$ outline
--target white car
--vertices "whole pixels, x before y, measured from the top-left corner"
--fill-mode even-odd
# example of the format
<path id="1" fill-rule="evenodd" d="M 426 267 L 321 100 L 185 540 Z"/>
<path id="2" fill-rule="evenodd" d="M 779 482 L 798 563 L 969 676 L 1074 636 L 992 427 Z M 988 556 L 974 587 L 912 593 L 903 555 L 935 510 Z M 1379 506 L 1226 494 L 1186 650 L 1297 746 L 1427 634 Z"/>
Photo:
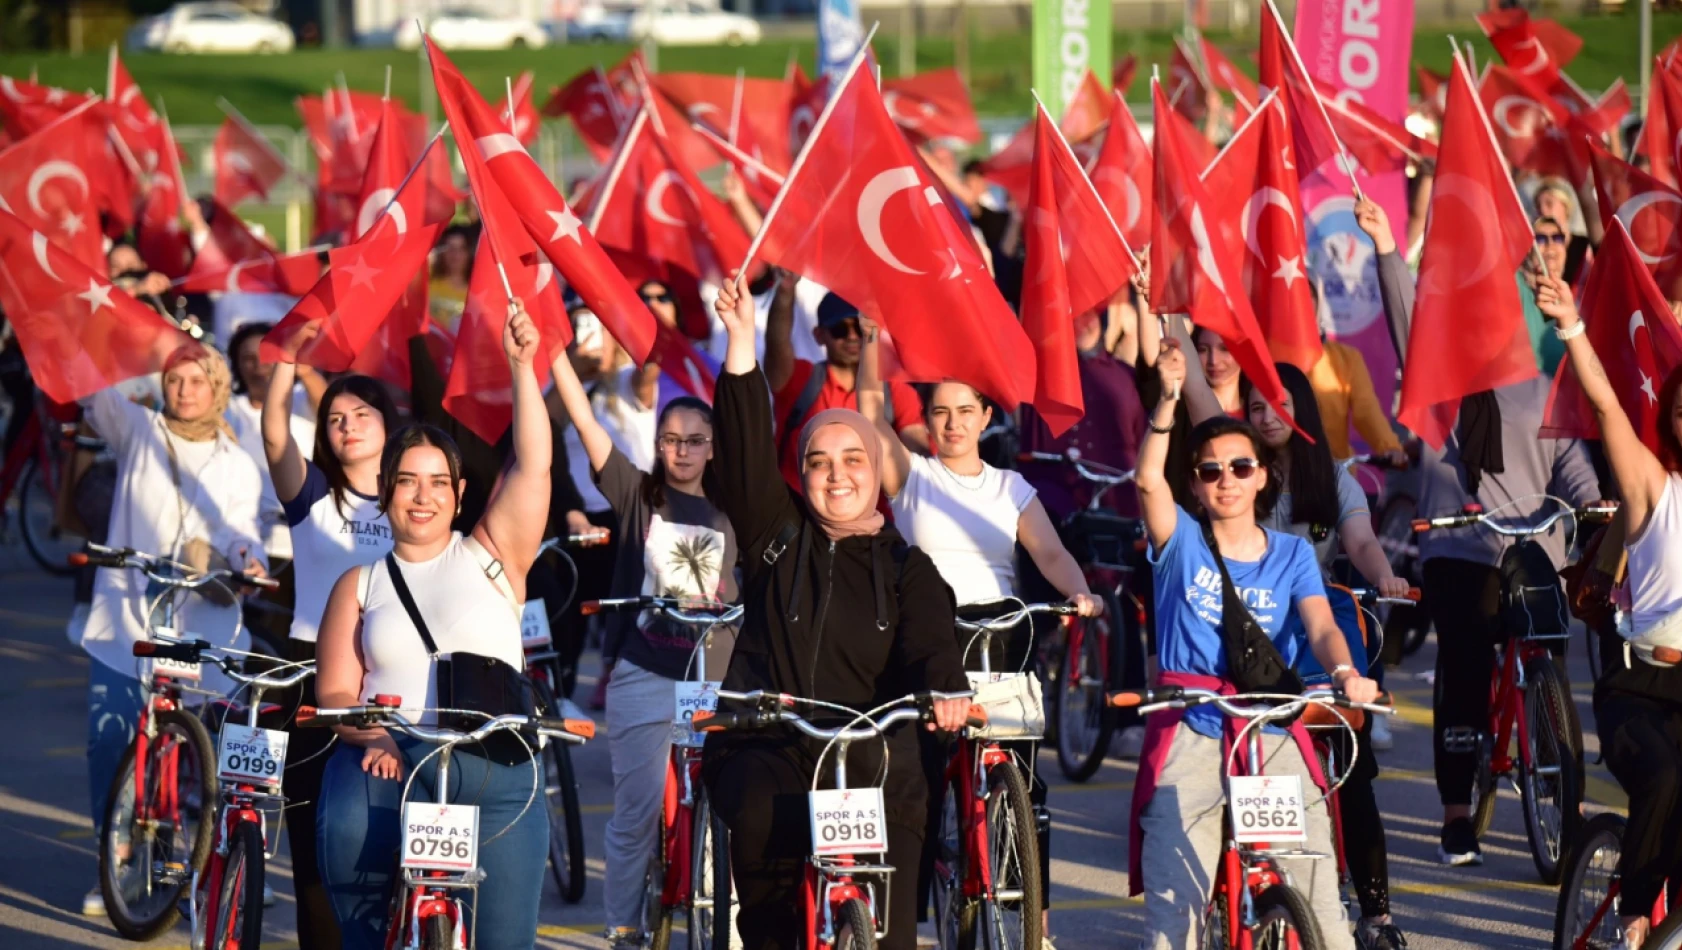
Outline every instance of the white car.
<path id="1" fill-rule="evenodd" d="M 295 41 L 291 29 L 284 23 L 251 12 L 235 3 L 211 1 L 178 4 L 148 24 L 144 34 L 146 46 L 172 53 L 284 53 L 293 50 Z"/>
<path id="2" fill-rule="evenodd" d="M 712 8 L 699 3 L 667 0 L 656 7 L 652 15 L 645 9 L 631 14 L 628 30 L 629 37 L 636 42 L 651 37 L 659 45 L 738 45 L 759 43 L 762 37 L 761 25 L 753 18 Z"/>
<path id="3" fill-rule="evenodd" d="M 494 50 L 523 47 L 540 48 L 548 43 L 548 35 L 540 25 L 531 19 L 517 16 L 495 16 L 469 8 L 444 9 L 426 18 L 427 34 L 441 48 L 447 50 Z M 405 18 L 398 27 L 393 41 L 400 49 L 418 49 L 421 44 L 420 30 L 414 18 Z"/>

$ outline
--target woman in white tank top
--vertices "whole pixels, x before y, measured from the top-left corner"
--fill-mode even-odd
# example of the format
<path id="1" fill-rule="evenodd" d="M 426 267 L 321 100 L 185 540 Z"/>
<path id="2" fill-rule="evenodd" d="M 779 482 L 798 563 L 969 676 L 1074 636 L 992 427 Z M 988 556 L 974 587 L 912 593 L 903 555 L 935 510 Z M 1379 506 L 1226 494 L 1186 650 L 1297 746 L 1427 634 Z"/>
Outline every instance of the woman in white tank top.
<path id="1" fill-rule="evenodd" d="M 1682 787 L 1682 668 L 1653 655 L 1656 647 L 1682 647 L 1682 559 L 1675 554 L 1682 543 L 1682 368 L 1673 369 L 1662 381 L 1646 376 L 1643 366 L 1623 364 L 1626 351 L 1617 353 L 1620 388 L 1615 388 L 1587 335 L 1568 286 L 1556 278 L 1537 279 L 1537 306 L 1555 325 L 1599 429 L 1605 454 L 1621 496 L 1620 516 L 1626 526 L 1630 606 L 1624 651 L 1602 650 L 1606 668 L 1593 693 L 1596 726 L 1606 763 L 1629 797 L 1629 819 L 1618 869 L 1621 875 L 1619 913 L 1627 947 L 1641 947 L 1651 929 L 1647 915 L 1664 887 L 1666 872 L 1682 859 L 1682 842 L 1674 832 L 1678 817 L 1671 807 Z M 1657 286 L 1643 273 L 1636 290 L 1647 305 L 1629 321 L 1632 344 L 1642 312 L 1654 352 L 1666 343 L 1673 354 L 1682 339 Z M 1606 240 L 1620 243 L 1624 254 L 1636 254 L 1621 225 Z M 1614 316 L 1620 352 L 1626 326 L 1620 309 Z M 1602 543 L 1619 543 L 1615 528 Z"/>
<path id="2" fill-rule="evenodd" d="M 449 435 L 429 426 L 410 425 L 387 440 L 380 466 L 380 506 L 389 520 L 393 545 L 390 558 L 344 572 L 329 597 L 318 640 L 317 690 L 323 707 L 355 706 L 381 693 L 400 696 L 404 706 L 436 705 L 435 663 L 393 587 L 390 571 L 400 570 L 441 656 L 463 651 L 499 659 L 517 669 L 523 666 L 518 608 L 546 526 L 550 494 L 551 430 L 533 367 L 539 348 L 539 335 L 528 314 L 515 305 L 502 335 L 513 381 L 513 459 L 470 538 L 451 530 L 463 488 L 460 454 Z M 435 796 L 436 759 L 421 763 L 433 746 L 379 729 L 336 728 L 341 744 L 326 768 L 317 823 L 320 869 L 348 950 L 382 948 L 389 889 L 396 874 L 395 851 L 401 841 L 397 809 L 404 777 L 416 769 L 414 799 L 428 802 Z M 546 807 L 528 807 L 534 763 L 502 764 L 463 746 L 452 761 L 450 799 L 478 805 L 481 829 L 480 868 L 488 875 L 477 896 L 476 946 L 482 950 L 522 950 L 534 945 L 548 834 Z"/>

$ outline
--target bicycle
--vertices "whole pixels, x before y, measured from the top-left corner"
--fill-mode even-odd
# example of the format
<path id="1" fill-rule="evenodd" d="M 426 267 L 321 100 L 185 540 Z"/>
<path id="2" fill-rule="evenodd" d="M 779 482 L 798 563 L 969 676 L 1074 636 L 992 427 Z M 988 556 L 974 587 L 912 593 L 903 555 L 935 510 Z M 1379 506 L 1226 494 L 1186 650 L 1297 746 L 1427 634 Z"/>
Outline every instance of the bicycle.
<path id="1" fill-rule="evenodd" d="M 532 685 L 537 709 L 544 715 L 558 714 L 563 719 L 589 718 L 563 697 L 563 685 L 571 681 L 570 670 L 564 669 L 558 652 L 553 648 L 552 631 L 554 620 L 564 613 L 576 593 L 578 572 L 565 548 L 605 545 L 609 539 L 605 532 L 598 535 L 577 535 L 547 539 L 539 549 L 539 557 L 552 552 L 571 567 L 572 586 L 563 601 L 552 607 L 538 597 L 528 601 L 522 612 L 522 642 L 526 663 L 526 678 Z M 544 760 L 545 799 L 550 815 L 549 869 L 557 890 L 567 903 L 578 903 L 584 898 L 587 878 L 585 849 L 577 779 L 571 758 L 570 743 L 548 743 Z"/>
<path id="2" fill-rule="evenodd" d="M 946 767 L 940 825 L 933 870 L 933 887 L 939 943 L 943 950 L 974 950 L 978 924 L 989 947 L 1040 948 L 1042 940 L 1042 886 L 1038 840 L 1039 816 L 1031 801 L 1028 782 L 1009 751 L 999 745 L 1000 732 L 1031 741 L 1041 738 L 1032 722 L 1006 725 L 990 716 L 987 729 L 964 729 Z M 1023 672 L 994 674 L 990 666 L 993 634 L 1007 631 L 1036 615 L 1075 616 L 1075 608 L 1066 604 L 1023 604 L 1016 610 L 991 620 L 957 621 L 958 630 L 972 635 L 964 655 L 979 645 L 981 672 L 967 674 L 978 695 L 990 685 L 1022 678 Z M 1025 768 L 1033 768 L 1031 753 Z"/>
<path id="3" fill-rule="evenodd" d="M 645 596 L 585 602 L 584 612 L 591 615 L 606 610 L 649 610 L 691 627 L 704 628 L 691 656 L 696 679 L 677 682 L 675 690 L 674 724 L 677 728 L 666 772 L 661 827 L 644 885 L 643 929 L 652 950 L 666 950 L 670 942 L 673 918 L 680 909 L 687 913 L 690 947 L 730 950 L 732 889 L 726 827 L 720 817 L 711 810 L 701 777 L 702 745 L 689 723 L 696 713 L 716 710 L 719 682 L 709 678 L 705 655 L 715 629 L 738 622 L 744 607 Z"/>
<path id="4" fill-rule="evenodd" d="M 883 737 L 889 728 L 902 722 L 931 722 L 933 701 L 952 698 L 967 698 L 973 694 L 928 692 L 908 695 L 864 713 L 825 702 L 758 690 L 745 693 L 718 690 L 719 701 L 744 704 L 750 711 L 729 713 L 695 712 L 690 727 L 697 732 L 722 732 L 761 729 L 777 724 L 790 725 L 809 738 L 828 743 L 820 754 L 809 794 L 812 852 L 803 874 L 801 895 L 805 950 L 873 950 L 885 934 L 887 881 L 896 870 L 879 859 L 873 863 L 862 859 L 865 854 L 884 857 L 888 848 L 885 804 L 880 786 L 853 788 L 848 785 L 846 754 L 852 742 Z M 836 713 L 848 720 L 843 726 L 821 729 L 793 710 L 798 709 Z M 833 787 L 819 790 L 825 757 L 834 749 Z M 966 725 L 979 728 L 987 723 L 979 708 L 972 706 Z"/>
<path id="5" fill-rule="evenodd" d="M 29 554 L 44 571 L 57 576 L 68 576 L 76 570 L 69 562 L 69 557 L 81 549 L 86 539 L 63 529 L 60 491 L 72 487 L 64 484 L 64 463 L 77 450 L 100 452 L 107 447 L 103 440 L 78 434 L 78 423 L 58 421 L 49 414 L 50 401 L 38 394 L 35 409 L 29 416 L 0 468 L 0 511 L 16 490 L 19 533 Z M 49 438 L 47 432 L 57 432 L 57 438 Z"/>
<path id="6" fill-rule="evenodd" d="M 1472 793 L 1472 821 L 1476 836 L 1483 837 L 1492 822 L 1499 778 L 1510 777 L 1520 797 L 1533 861 L 1543 882 L 1558 885 L 1563 865 L 1569 864 L 1565 852 L 1581 816 L 1583 784 L 1579 761 L 1583 745 L 1581 726 L 1570 691 L 1550 652 L 1549 644 L 1570 639 L 1567 632 L 1555 635 L 1516 635 L 1496 647 L 1497 659 L 1490 688 L 1489 723 L 1484 733 L 1467 730 L 1443 734 L 1445 751 L 1477 754 L 1478 758 Z M 1544 534 L 1564 518 L 1579 522 L 1612 517 L 1615 507 L 1562 508 L 1533 526 L 1513 527 L 1500 524 L 1478 504 L 1469 504 L 1459 514 L 1413 521 L 1415 532 L 1480 525 L 1504 537 L 1527 538 Z M 1518 756 L 1511 755 L 1511 745 L 1516 737 Z"/>
<path id="7" fill-rule="evenodd" d="M 261 728 L 258 717 L 282 712 L 280 705 L 262 705 L 262 693 L 269 689 L 291 689 L 315 672 L 313 664 L 284 664 L 280 667 L 300 666 L 288 675 L 249 675 L 239 670 L 239 657 L 256 656 L 245 652 L 221 650 L 202 640 L 185 641 L 166 637 L 133 645 L 134 656 L 168 659 L 197 666 L 213 651 L 223 655 L 211 659 L 231 678 L 253 693 L 245 707 L 229 700 L 219 711 L 217 768 L 222 797 L 205 872 L 195 874 L 190 907 L 192 950 L 256 950 L 262 934 L 265 861 L 273 855 L 267 844 L 266 811 L 282 814 L 286 799 L 279 790 L 286 765 L 288 737 L 284 731 Z M 242 727 L 231 720 L 243 712 L 246 722 Z"/>
<path id="8" fill-rule="evenodd" d="M 216 773 L 211 769 L 216 756 L 206 726 L 185 708 L 184 694 L 218 695 L 196 687 L 203 675 L 201 665 L 175 658 L 172 650 L 149 654 L 140 651 L 154 643 L 136 643 L 136 656 L 150 657 L 150 697 L 142 707 L 135 739 L 128 746 L 112 781 L 99 849 L 100 884 L 108 916 L 121 935 L 133 940 L 151 940 L 179 921 L 181 900 L 196 875 L 204 870 L 215 836 Z M 237 587 L 269 587 L 275 582 L 226 569 L 194 574 L 184 565 L 159 556 L 89 543 L 86 550 L 67 559 L 74 567 L 129 568 L 142 571 L 160 590 L 145 610 L 153 636 L 164 635 L 163 646 L 175 640 L 176 595 L 216 584 L 231 595 Z M 229 642 L 237 640 L 242 625 L 235 610 L 235 631 Z"/>
<path id="9" fill-rule="evenodd" d="M 480 742 L 499 731 L 510 731 L 531 744 L 550 739 L 577 745 L 595 736 L 595 722 L 510 715 L 491 717 L 470 732 L 410 723 L 407 715 L 448 714 L 483 715 L 461 710 L 403 708 L 401 697 L 378 695 L 367 705 L 345 708 L 300 708 L 295 719 L 299 726 L 320 727 L 343 725 L 361 729 L 381 727 L 439 746 L 426 757 L 438 756 L 435 802 L 425 803 L 409 801 L 418 767 L 408 772 L 401 797 L 402 837 L 399 860 L 402 878 L 391 899 L 386 946 L 430 950 L 469 950 L 476 942 L 474 933 L 466 927 L 466 909 L 459 892 L 471 892 L 474 903 L 486 873 L 478 866 L 479 837 L 478 806 L 448 802 L 449 776 L 454 746 Z M 539 778 L 534 758 L 533 792 L 527 808 L 537 799 Z"/>
<path id="10" fill-rule="evenodd" d="M 1078 618 L 1064 627 L 1064 636 L 1045 645 L 1045 659 L 1048 732 L 1054 740 L 1060 769 L 1068 780 L 1084 782 L 1099 770 L 1120 722 L 1118 711 L 1104 700 L 1109 691 L 1122 685 L 1126 672 L 1125 645 L 1136 641 L 1145 623 L 1144 604 L 1125 587 L 1125 577 L 1134 570 L 1144 542 L 1143 524 L 1100 507 L 1109 490 L 1132 481 L 1134 474 L 1083 460 L 1076 449 L 1064 454 L 1032 452 L 1020 454 L 1019 462 L 1064 464 L 1096 487 L 1086 506 L 1070 514 L 1060 526 L 1068 547 L 1082 567 L 1088 586 L 1106 605 L 1102 617 Z M 1126 624 L 1125 641 L 1117 635 L 1116 624 Z"/>
<path id="11" fill-rule="evenodd" d="M 1276 847 L 1280 843 L 1306 840 L 1307 806 L 1295 777 L 1269 778 L 1262 774 L 1261 728 L 1274 720 L 1287 721 L 1313 706 L 1328 707 L 1343 729 L 1354 731 L 1337 709 L 1387 714 L 1391 709 L 1377 704 L 1351 702 L 1339 693 L 1315 689 L 1298 696 L 1263 694 L 1222 695 L 1208 690 L 1171 687 L 1111 694 L 1109 701 L 1116 705 L 1137 707 L 1142 714 L 1208 704 L 1245 723 L 1228 754 L 1224 771 L 1228 805 L 1224 819 L 1224 842 L 1204 916 L 1202 949 L 1217 950 L 1320 950 L 1325 944 L 1311 906 L 1277 861 L 1281 858 L 1327 858 L 1325 854 Z M 1328 775 L 1326 796 L 1333 795 L 1343 779 L 1333 783 Z"/>
<path id="12" fill-rule="evenodd" d="M 1585 823 L 1572 850 L 1572 862 L 1563 880 L 1556 908 L 1553 950 L 1620 950 L 1624 945 L 1621 923 L 1615 908 L 1622 881 L 1617 870 L 1627 821 L 1623 816 L 1609 812 L 1596 815 Z M 1665 895 L 1660 893 L 1650 918 L 1653 929 L 1643 950 L 1675 950 L 1682 947 L 1682 916 L 1668 915 Z"/>

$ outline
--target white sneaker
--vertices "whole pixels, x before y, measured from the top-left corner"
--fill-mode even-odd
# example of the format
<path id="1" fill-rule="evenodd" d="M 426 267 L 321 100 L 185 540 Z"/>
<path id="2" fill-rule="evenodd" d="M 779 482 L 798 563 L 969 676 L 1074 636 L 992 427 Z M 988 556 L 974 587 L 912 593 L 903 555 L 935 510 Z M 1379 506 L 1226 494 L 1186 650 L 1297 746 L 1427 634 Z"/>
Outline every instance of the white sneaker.
<path id="1" fill-rule="evenodd" d="M 272 907 L 276 902 L 275 892 L 269 884 L 264 883 L 262 890 L 262 903 L 264 907 Z"/>
<path id="2" fill-rule="evenodd" d="M 1141 756 L 1146 731 L 1143 725 L 1132 725 L 1122 730 L 1117 739 L 1117 754 L 1122 758 L 1128 760 L 1136 760 Z"/>
<path id="3" fill-rule="evenodd" d="M 1394 742 L 1392 731 L 1389 722 L 1389 716 L 1380 714 L 1374 714 L 1370 738 L 1372 749 L 1379 751 L 1386 751 L 1393 748 Z"/>
<path id="4" fill-rule="evenodd" d="M 101 887 L 96 885 L 93 889 L 84 896 L 81 912 L 84 916 L 97 917 L 102 917 L 107 915 L 106 907 Z"/>

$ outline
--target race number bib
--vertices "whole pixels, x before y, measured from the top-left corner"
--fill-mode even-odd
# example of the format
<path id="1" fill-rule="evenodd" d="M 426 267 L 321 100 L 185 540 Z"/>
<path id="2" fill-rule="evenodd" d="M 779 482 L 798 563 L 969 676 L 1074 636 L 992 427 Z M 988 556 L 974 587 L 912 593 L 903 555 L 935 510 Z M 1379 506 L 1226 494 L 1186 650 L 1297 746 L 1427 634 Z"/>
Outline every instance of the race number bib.
<path id="1" fill-rule="evenodd" d="M 406 869 L 454 871 L 461 872 L 473 870 L 477 865 L 478 806 L 454 804 L 446 805 L 411 802 L 403 807 L 403 836 L 401 866 Z"/>
<path id="2" fill-rule="evenodd" d="M 809 793 L 813 855 L 827 855 L 866 853 L 885 853 L 887 849 L 883 790 L 874 788 L 816 791 Z"/>
<path id="3" fill-rule="evenodd" d="M 549 646 L 553 640 L 544 598 L 535 598 L 526 602 L 522 610 L 521 633 L 522 645 L 524 649 L 530 650 Z"/>
<path id="4" fill-rule="evenodd" d="M 693 731 L 690 724 L 696 712 L 716 712 L 718 703 L 717 691 L 722 683 L 716 681 L 702 682 L 680 681 L 675 684 L 674 741 L 678 745 L 694 748 L 704 746 L 705 734 Z"/>
<path id="5" fill-rule="evenodd" d="M 1306 842 L 1306 814 L 1300 777 L 1294 775 L 1264 776 L 1234 776 L 1229 779 L 1229 797 L 1235 840 L 1241 844 Z"/>
<path id="6" fill-rule="evenodd" d="M 157 676 L 165 676 L 175 680 L 197 682 L 202 679 L 201 664 L 160 657 L 154 657 L 152 661 L 152 675 Z M 173 628 L 157 627 L 154 632 L 175 639 L 182 639 L 181 635 Z"/>
<path id="7" fill-rule="evenodd" d="M 289 737 L 286 732 L 226 723 L 221 731 L 218 759 L 219 777 L 224 781 L 277 787 L 281 784 L 285 766 Z"/>

